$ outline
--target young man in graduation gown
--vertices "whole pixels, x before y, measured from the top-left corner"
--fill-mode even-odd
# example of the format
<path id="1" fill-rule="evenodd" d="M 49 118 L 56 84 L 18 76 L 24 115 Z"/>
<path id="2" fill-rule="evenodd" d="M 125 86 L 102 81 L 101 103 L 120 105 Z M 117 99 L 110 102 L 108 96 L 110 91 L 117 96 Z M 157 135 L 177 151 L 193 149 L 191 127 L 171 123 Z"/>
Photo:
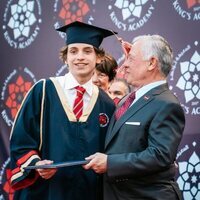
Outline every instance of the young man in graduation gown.
<path id="1" fill-rule="evenodd" d="M 12 130 L 10 143 L 12 176 L 11 181 L 12 186 L 16 191 L 13 199 L 44 200 L 87 200 L 93 200 L 100 199 L 101 177 L 91 170 L 87 171 L 81 166 L 77 166 L 55 169 L 48 169 L 26 170 L 23 168 L 32 165 L 40 165 L 70 161 L 82 160 L 86 157 L 98 151 L 102 151 L 106 132 L 110 118 L 115 108 L 114 104 L 105 92 L 93 85 L 91 80 L 96 64 L 101 61 L 101 57 L 105 52 L 98 48 L 104 38 L 113 34 L 108 30 L 79 22 L 72 23 L 58 29 L 58 30 L 67 34 L 66 46 L 61 52 L 61 56 L 69 68 L 69 73 L 61 77 L 55 77 L 45 80 L 41 80 L 34 85 L 27 95 L 16 117 Z"/>

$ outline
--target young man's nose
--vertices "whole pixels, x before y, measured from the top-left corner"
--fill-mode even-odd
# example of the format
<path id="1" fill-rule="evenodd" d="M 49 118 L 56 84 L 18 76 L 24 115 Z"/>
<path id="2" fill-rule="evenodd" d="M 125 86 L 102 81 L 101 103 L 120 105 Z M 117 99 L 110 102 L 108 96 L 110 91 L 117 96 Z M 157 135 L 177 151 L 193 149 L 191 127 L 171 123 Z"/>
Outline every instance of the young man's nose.
<path id="1" fill-rule="evenodd" d="M 84 56 L 83 51 L 82 53 L 81 51 L 77 53 L 76 58 L 79 59 L 84 59 Z"/>

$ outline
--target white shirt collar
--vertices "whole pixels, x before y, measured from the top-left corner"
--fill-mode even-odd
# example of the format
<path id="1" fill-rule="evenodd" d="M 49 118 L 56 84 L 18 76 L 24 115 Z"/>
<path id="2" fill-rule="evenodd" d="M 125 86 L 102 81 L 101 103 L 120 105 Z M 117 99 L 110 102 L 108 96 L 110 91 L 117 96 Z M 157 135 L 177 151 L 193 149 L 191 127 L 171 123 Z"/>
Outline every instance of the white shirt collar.
<path id="1" fill-rule="evenodd" d="M 139 99 L 141 97 L 149 91 L 154 88 L 167 82 L 165 81 L 167 80 L 160 80 L 162 81 L 157 81 L 146 85 L 142 87 L 136 91 L 136 99 Z"/>
<path id="2" fill-rule="evenodd" d="M 70 90 L 75 88 L 76 86 L 80 86 L 80 85 L 74 77 L 69 71 L 65 76 L 65 87 L 63 87 L 67 90 Z M 93 86 L 92 79 L 89 80 L 89 81 L 82 85 L 81 85 L 86 91 L 90 96 L 92 96 Z"/>

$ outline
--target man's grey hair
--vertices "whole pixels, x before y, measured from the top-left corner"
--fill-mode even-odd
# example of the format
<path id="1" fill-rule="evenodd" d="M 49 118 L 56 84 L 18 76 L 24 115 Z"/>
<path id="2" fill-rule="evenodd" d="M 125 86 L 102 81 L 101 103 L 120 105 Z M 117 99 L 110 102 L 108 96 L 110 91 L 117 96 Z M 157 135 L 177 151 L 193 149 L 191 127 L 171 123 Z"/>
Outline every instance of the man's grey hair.
<path id="1" fill-rule="evenodd" d="M 162 36 L 158 35 L 143 35 L 135 38 L 134 37 L 133 43 L 134 43 L 139 40 L 142 41 L 142 45 L 141 49 L 143 54 L 143 59 L 145 60 L 149 60 L 153 57 L 155 57 L 158 59 L 159 65 L 159 70 L 166 78 L 169 73 L 172 67 L 173 59 L 173 53 L 171 48 L 169 44 Z"/>

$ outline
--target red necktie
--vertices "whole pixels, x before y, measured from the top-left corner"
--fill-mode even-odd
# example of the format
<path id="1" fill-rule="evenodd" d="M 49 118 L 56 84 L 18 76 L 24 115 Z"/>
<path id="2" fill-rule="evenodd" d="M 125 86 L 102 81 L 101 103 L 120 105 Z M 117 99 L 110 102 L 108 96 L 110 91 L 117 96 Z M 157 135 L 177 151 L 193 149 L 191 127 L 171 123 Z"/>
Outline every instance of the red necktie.
<path id="1" fill-rule="evenodd" d="M 115 117 L 117 121 L 126 111 L 134 100 L 135 98 L 135 92 L 132 92 L 128 97 L 125 102 L 121 105 L 122 106 L 118 108 L 115 114 Z"/>
<path id="2" fill-rule="evenodd" d="M 85 92 L 85 89 L 83 87 L 79 86 L 75 87 L 77 91 L 77 93 L 76 98 L 74 102 L 73 111 L 77 119 L 79 119 L 81 117 L 83 110 L 83 96 Z"/>

